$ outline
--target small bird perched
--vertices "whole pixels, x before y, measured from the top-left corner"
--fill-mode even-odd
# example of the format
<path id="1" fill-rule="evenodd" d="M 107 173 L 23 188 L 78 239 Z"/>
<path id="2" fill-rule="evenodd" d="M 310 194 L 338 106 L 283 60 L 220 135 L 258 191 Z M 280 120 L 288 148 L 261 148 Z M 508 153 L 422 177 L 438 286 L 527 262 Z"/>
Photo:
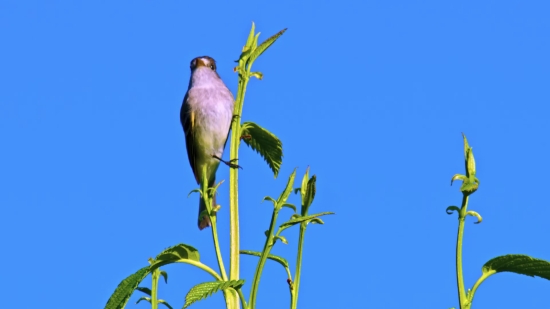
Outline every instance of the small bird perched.
<path id="1" fill-rule="evenodd" d="M 214 59 L 208 56 L 193 58 L 190 64 L 191 75 L 187 92 L 184 97 L 180 112 L 180 120 L 184 131 L 188 158 L 196 180 L 199 185 L 202 178 L 203 168 L 206 164 L 207 170 L 208 189 L 215 185 L 215 173 L 221 161 L 233 167 L 233 165 L 221 159 L 231 126 L 234 103 L 233 95 L 216 72 L 216 64 Z M 199 213 L 198 226 L 200 230 L 211 225 L 209 217 L 199 215 L 207 208 L 201 197 L 199 205 Z M 212 199 L 215 206 L 215 194 Z"/>

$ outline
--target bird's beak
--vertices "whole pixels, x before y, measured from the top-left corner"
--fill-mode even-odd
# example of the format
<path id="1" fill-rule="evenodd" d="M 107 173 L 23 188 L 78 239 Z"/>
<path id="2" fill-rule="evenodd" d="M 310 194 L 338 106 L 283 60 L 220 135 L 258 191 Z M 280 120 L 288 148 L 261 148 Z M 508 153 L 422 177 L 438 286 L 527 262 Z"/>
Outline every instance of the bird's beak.
<path id="1" fill-rule="evenodd" d="M 198 58 L 196 61 L 196 68 L 197 68 L 201 66 L 207 67 L 208 66 L 205 60 L 201 58 Z"/>

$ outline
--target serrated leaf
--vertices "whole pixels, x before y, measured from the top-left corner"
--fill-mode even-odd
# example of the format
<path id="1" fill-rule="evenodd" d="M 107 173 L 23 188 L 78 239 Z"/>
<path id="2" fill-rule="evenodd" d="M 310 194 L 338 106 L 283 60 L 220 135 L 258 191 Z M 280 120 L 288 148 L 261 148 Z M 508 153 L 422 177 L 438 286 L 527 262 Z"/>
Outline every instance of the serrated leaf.
<path id="1" fill-rule="evenodd" d="M 165 305 L 167 308 L 172 309 L 174 308 L 167 302 L 164 300 L 160 299 L 159 298 L 158 303 Z"/>
<path id="2" fill-rule="evenodd" d="M 289 268 L 289 265 L 287 260 L 279 256 L 269 254 L 267 258 L 276 262 L 277 262 L 286 268 Z M 260 257 L 261 257 L 261 253 L 256 251 L 244 250 L 240 250 L 241 255 L 242 254 L 255 256 Z"/>
<path id="3" fill-rule="evenodd" d="M 264 52 L 282 35 L 283 35 L 287 28 L 285 28 L 269 38 L 259 45 L 252 53 L 249 58 L 248 63 L 252 63 Z"/>
<path id="4" fill-rule="evenodd" d="M 282 151 L 282 142 L 272 133 L 252 122 L 244 122 L 241 128 L 242 136 L 249 136 L 250 138 L 243 139 L 244 143 L 261 155 L 273 172 L 276 179 L 279 172 L 280 167 L 282 163 L 283 152 Z"/>
<path id="5" fill-rule="evenodd" d="M 161 252 L 155 259 L 155 263 L 153 264 L 154 268 L 162 266 L 168 264 L 173 263 L 181 259 L 186 259 L 195 261 L 200 263 L 200 257 L 199 253 L 197 249 L 189 245 L 183 244 L 179 244 L 172 247 L 170 247 Z"/>
<path id="6" fill-rule="evenodd" d="M 238 289 L 244 284 L 244 280 L 232 280 L 230 281 L 221 281 L 207 282 L 201 283 L 193 287 L 187 294 L 185 299 L 185 303 L 183 308 L 187 308 L 192 304 L 198 301 L 206 298 L 212 295 L 213 293 L 230 288 Z"/>
<path id="7" fill-rule="evenodd" d="M 104 309 L 120 309 L 124 308 L 128 300 L 134 291 L 140 283 L 149 273 L 151 271 L 150 266 L 147 266 L 142 268 L 135 273 L 122 280 L 113 293 L 106 304 Z"/>
<path id="8" fill-rule="evenodd" d="M 533 277 L 537 276 L 545 279 L 550 280 L 550 262 L 525 255 L 517 254 L 511 254 L 493 258 L 486 263 L 482 268 L 482 273 L 491 275 L 490 274 L 502 272 L 511 272 L 525 275 Z"/>
<path id="9" fill-rule="evenodd" d="M 289 227 L 312 219 L 317 217 L 334 214 L 333 212 L 321 212 L 323 213 L 313 214 L 315 215 L 301 216 L 297 218 L 293 219 L 292 219 L 280 225 L 280 228 L 285 229 Z"/>
<path id="10" fill-rule="evenodd" d="M 150 296 L 151 296 L 151 292 L 152 293 L 150 289 L 147 287 L 138 287 L 135 289 L 146 294 Z"/>

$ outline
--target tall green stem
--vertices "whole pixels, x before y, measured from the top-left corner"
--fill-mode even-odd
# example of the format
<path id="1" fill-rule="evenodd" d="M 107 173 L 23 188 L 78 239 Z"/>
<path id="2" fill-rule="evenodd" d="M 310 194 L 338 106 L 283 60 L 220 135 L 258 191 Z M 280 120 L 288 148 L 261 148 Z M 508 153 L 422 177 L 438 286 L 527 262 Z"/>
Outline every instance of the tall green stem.
<path id="1" fill-rule="evenodd" d="M 307 223 L 301 223 L 300 226 L 299 236 L 298 243 L 298 251 L 297 256 L 295 276 L 293 284 L 293 293 L 291 308 L 296 309 L 297 308 L 298 296 L 299 287 L 300 283 L 301 273 L 302 253 L 305 233 Z"/>
<path id="2" fill-rule="evenodd" d="M 212 221 L 212 235 L 214 243 L 219 267 L 221 276 L 223 280 L 227 280 L 227 274 L 224 265 L 219 244 L 218 238 L 217 225 L 215 217 Z"/>
<path id="3" fill-rule="evenodd" d="M 160 269 L 158 268 L 152 272 L 152 279 L 151 298 L 151 303 L 152 309 L 158 309 L 158 283 L 160 275 Z"/>
<path id="4" fill-rule="evenodd" d="M 256 300 L 258 288 L 262 272 L 266 261 L 271 249 L 273 245 L 273 238 L 274 240 L 273 231 L 274 231 L 279 210 L 275 209 L 273 212 L 270 225 L 262 253 L 262 254 L 256 268 L 251 288 L 249 304 L 249 309 L 254 309 L 256 304 Z"/>
<path id="5" fill-rule="evenodd" d="M 230 182 L 229 180 L 230 200 L 229 204 L 230 212 L 230 269 L 229 280 L 239 280 L 240 275 L 239 266 L 240 251 L 238 200 L 238 169 L 233 167 L 230 171 Z M 234 160 L 238 163 L 238 152 L 240 144 L 241 132 L 241 118 L 242 110 L 246 88 L 249 79 L 248 72 L 240 72 L 238 90 L 234 108 L 232 127 L 230 155 L 230 160 Z M 234 292 L 230 292 L 233 296 L 232 308 L 239 308 L 239 304 L 237 296 Z"/>
<path id="6" fill-rule="evenodd" d="M 461 309 L 469 308 L 469 302 L 465 290 L 463 274 L 462 259 L 462 246 L 463 242 L 464 226 L 467 210 L 468 200 L 468 196 L 464 194 L 461 207 L 459 214 L 459 220 L 457 240 L 456 247 L 456 265 L 457 281 L 459 301 Z"/>

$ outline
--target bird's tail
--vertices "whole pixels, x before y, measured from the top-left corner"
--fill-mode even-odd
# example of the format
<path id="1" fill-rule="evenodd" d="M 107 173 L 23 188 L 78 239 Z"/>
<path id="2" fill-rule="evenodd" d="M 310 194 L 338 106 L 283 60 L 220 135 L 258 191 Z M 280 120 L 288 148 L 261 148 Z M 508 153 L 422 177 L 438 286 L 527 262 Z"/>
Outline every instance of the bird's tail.
<path id="1" fill-rule="evenodd" d="M 200 199 L 199 208 L 199 215 L 198 224 L 199 230 L 203 230 L 204 228 L 209 227 L 211 226 L 211 222 L 209 217 L 208 214 L 204 214 L 201 219 L 201 213 L 207 209 L 203 199 L 202 200 L 202 196 Z M 216 200 L 215 193 L 212 197 L 212 205 L 215 206 L 216 204 Z"/>

